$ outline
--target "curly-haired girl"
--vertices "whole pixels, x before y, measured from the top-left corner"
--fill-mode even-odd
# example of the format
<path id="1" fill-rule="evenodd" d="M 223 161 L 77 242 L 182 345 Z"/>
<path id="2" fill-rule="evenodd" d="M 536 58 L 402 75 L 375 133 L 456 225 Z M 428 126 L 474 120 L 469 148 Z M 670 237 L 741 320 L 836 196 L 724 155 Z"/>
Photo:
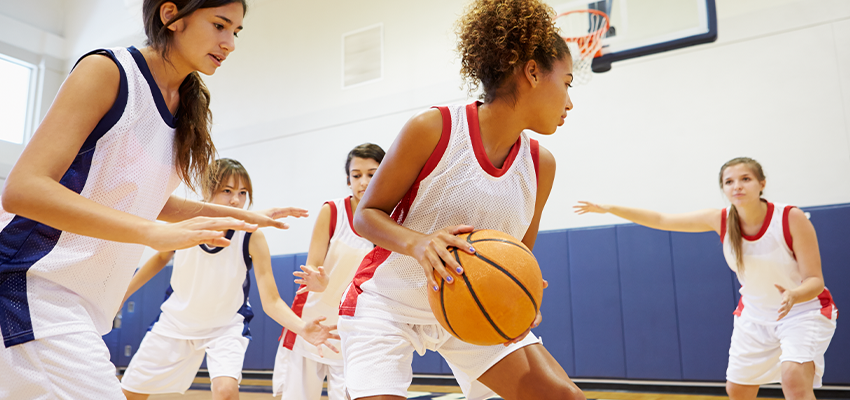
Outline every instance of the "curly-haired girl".
<path id="1" fill-rule="evenodd" d="M 379 246 L 366 256 L 343 298 L 338 325 L 343 347 L 346 386 L 351 399 L 403 399 L 412 378 L 412 352 L 437 351 L 445 358 L 468 399 L 484 399 L 494 392 L 506 399 L 581 399 L 585 398 L 552 356 L 528 330 L 505 346 L 476 346 L 454 338 L 438 324 L 428 305 L 427 291 L 439 288 L 432 274 L 435 269 L 449 284 L 453 280 L 446 268 L 464 272 L 446 249 L 453 246 L 469 253 L 476 251 L 454 235 L 476 229 L 497 229 L 520 238 L 531 249 L 536 239 L 540 217 L 554 181 L 555 161 L 552 154 L 522 132 L 527 128 L 546 135 L 554 133 L 572 107 L 568 92 L 572 79 L 570 54 L 552 22 L 554 11 L 540 0 L 477 0 L 471 4 L 457 25 L 463 77 L 470 83 L 470 90 L 483 88 L 482 102 L 433 108 L 416 115 L 404 126 L 359 205 L 353 226 L 359 234 Z"/>

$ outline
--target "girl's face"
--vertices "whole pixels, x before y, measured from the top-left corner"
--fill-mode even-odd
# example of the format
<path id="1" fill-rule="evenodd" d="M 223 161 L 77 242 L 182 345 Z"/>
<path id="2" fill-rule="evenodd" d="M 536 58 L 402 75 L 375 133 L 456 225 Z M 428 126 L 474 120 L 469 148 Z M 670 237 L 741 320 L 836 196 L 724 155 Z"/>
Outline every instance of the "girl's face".
<path id="1" fill-rule="evenodd" d="M 748 165 L 742 163 L 727 167 L 723 173 L 723 190 L 731 204 L 738 206 L 760 201 L 761 193 L 765 187 L 765 181 L 759 181 Z"/>
<path id="2" fill-rule="evenodd" d="M 379 165 L 379 163 L 373 159 L 367 158 L 354 157 L 351 160 L 349 167 L 349 187 L 351 188 L 353 197 L 359 202 L 364 194 Z"/>
<path id="3" fill-rule="evenodd" d="M 174 33 L 171 57 L 175 62 L 179 60 L 194 71 L 198 71 L 207 75 L 212 75 L 232 51 L 236 49 L 235 40 L 238 32 L 242 30 L 243 14 L 243 7 L 241 3 L 235 2 L 220 7 L 199 9 L 169 26 Z"/>
<path id="4" fill-rule="evenodd" d="M 547 72 L 538 69 L 537 79 L 539 80 L 536 87 L 532 90 L 528 99 L 532 103 L 530 108 L 535 114 L 531 120 L 533 125 L 528 128 L 540 134 L 553 134 L 559 126 L 563 125 L 567 116 L 567 111 L 572 109 L 573 107 L 568 91 L 573 79 L 572 70 L 572 58 L 568 56 L 560 60 L 555 61 L 551 71 Z"/>
<path id="5" fill-rule="evenodd" d="M 237 176 L 231 175 L 217 190 L 213 195 L 210 203 L 243 209 L 247 201 L 248 192 L 241 179 Z"/>

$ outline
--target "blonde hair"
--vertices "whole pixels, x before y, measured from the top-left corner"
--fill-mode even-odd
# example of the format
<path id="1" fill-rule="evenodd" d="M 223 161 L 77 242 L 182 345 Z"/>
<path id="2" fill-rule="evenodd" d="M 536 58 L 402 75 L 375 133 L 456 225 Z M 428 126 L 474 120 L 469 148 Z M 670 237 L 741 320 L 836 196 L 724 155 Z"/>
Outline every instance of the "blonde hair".
<path id="1" fill-rule="evenodd" d="M 737 209 L 733 203 L 730 207 L 729 216 L 727 222 L 727 231 L 732 249 L 733 253 L 736 257 L 738 273 L 743 273 L 744 267 L 742 248 L 743 242 L 743 236 L 741 231 L 740 218 Z M 723 175 L 726 169 L 730 167 L 742 164 L 746 165 L 760 182 L 765 181 L 765 177 L 762 166 L 758 162 L 751 158 L 745 157 L 739 157 L 728 161 L 721 168 L 719 178 L 720 187 L 723 188 Z M 760 196 L 764 193 L 760 192 Z"/>

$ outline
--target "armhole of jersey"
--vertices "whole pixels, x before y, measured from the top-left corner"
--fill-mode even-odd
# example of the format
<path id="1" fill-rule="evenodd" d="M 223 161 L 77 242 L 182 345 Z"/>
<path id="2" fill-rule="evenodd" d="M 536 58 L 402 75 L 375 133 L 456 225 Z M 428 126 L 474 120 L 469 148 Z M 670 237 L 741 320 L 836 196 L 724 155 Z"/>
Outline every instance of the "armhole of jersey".
<path id="1" fill-rule="evenodd" d="M 789 218 L 791 209 L 796 208 L 796 207 L 789 205 L 784 208 L 783 212 L 782 221 L 782 226 L 784 238 L 786 243 L 788 247 L 795 259 L 796 259 L 793 246 L 793 238 L 790 231 L 790 223 Z"/>
<path id="2" fill-rule="evenodd" d="M 722 244 L 725 240 L 725 236 L 727 232 L 727 209 L 725 208 L 721 210 L 721 217 L 720 238 Z"/>
<path id="3" fill-rule="evenodd" d="M 539 142 L 534 139 L 530 139 L 530 148 L 531 156 L 533 161 L 535 174 L 537 181 L 539 187 Z"/>
<path id="4" fill-rule="evenodd" d="M 329 201 L 324 204 L 328 204 L 330 207 L 330 211 L 331 215 L 330 217 L 329 232 L 329 241 L 334 235 L 337 222 L 337 211 L 335 203 L 333 201 Z"/>
<path id="5" fill-rule="evenodd" d="M 440 111 L 442 118 L 442 130 L 440 139 L 436 147 L 426 162 L 416 180 L 417 183 L 421 181 L 433 171 L 439 163 L 443 156 L 447 148 L 451 134 L 452 123 L 450 111 L 447 106 L 434 106 Z"/>
<path id="6" fill-rule="evenodd" d="M 119 89 L 117 97 L 112 106 L 101 119 L 82 145 L 79 153 L 84 153 L 93 149 L 99 139 L 105 135 L 120 119 L 126 107 L 128 100 L 128 83 L 125 71 L 112 50 L 106 49 L 98 49 L 89 52 L 82 56 L 75 64 L 72 70 L 77 66 L 82 59 L 95 54 L 108 57 L 117 65 L 119 72 Z"/>
<path id="7" fill-rule="evenodd" d="M 252 232 L 246 232 L 243 238 L 243 256 L 244 260 L 247 270 L 251 270 L 253 265 L 252 260 L 250 253 L 249 245 Z"/>

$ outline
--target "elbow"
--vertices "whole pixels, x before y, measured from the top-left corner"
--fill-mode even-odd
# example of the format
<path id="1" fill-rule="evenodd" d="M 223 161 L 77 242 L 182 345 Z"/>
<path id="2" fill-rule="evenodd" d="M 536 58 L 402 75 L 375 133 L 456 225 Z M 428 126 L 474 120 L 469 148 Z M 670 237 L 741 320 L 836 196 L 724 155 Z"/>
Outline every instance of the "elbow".
<path id="1" fill-rule="evenodd" d="M 353 222 L 354 229 L 357 233 L 365 238 L 365 237 L 362 233 L 368 230 L 368 224 L 363 214 L 368 214 L 369 210 L 368 209 L 364 209 L 354 213 Z"/>
<path id="2" fill-rule="evenodd" d="M 19 214 L 21 210 L 21 207 L 24 203 L 22 192 L 13 181 L 7 180 L 1 196 L 0 197 L 0 202 L 4 211 L 14 214 Z"/>

